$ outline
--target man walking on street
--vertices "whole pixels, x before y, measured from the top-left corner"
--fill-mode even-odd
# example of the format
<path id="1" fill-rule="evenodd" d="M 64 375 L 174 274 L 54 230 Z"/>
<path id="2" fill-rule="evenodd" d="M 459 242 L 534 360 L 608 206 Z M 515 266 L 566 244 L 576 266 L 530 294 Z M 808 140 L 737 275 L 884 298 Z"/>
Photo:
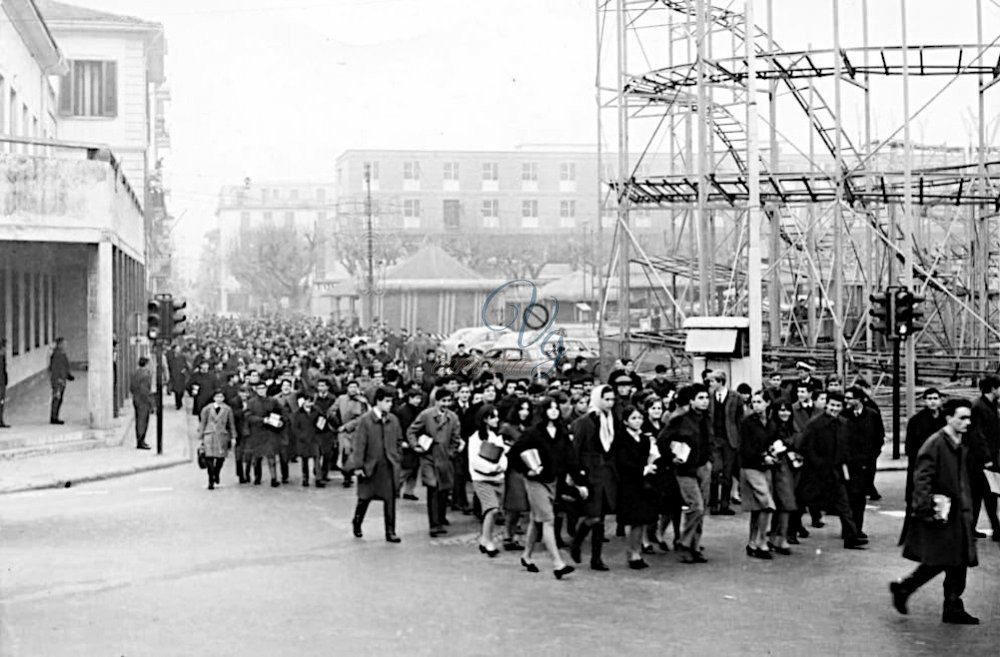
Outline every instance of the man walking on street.
<path id="1" fill-rule="evenodd" d="M 970 449 L 965 440 L 972 416 L 971 403 L 963 399 L 952 399 L 944 404 L 945 427 L 928 439 L 918 453 L 913 484 L 912 522 L 904 539 L 903 557 L 920 564 L 910 575 L 889 585 L 895 609 L 902 614 L 908 614 L 907 603 L 909 596 L 940 573 L 945 572 L 942 623 L 972 625 L 979 624 L 979 619 L 967 613 L 961 598 L 966 586 L 967 569 L 978 565 L 976 542 L 973 536 L 973 509 L 968 467 Z"/>
<path id="2" fill-rule="evenodd" d="M 135 414 L 136 449 L 147 450 L 151 447 L 145 441 L 150 415 L 153 409 L 153 403 L 151 389 L 152 385 L 150 372 L 147 368 L 148 358 L 140 357 L 138 363 L 138 367 L 133 375 L 130 387 Z"/>
<path id="3" fill-rule="evenodd" d="M 863 530 L 864 515 L 868 492 L 873 487 L 876 469 L 875 461 L 883 446 L 885 433 L 882 421 L 877 413 L 863 405 L 864 391 L 853 385 L 843 393 L 845 409 L 842 413 L 846 440 L 848 474 L 847 489 L 849 501 L 858 538 L 868 538 Z"/>
<path id="4" fill-rule="evenodd" d="M 65 422 L 59 419 L 59 414 L 63 400 L 66 383 L 75 379 L 71 373 L 69 360 L 64 350 L 64 337 L 57 337 L 53 351 L 51 355 L 48 369 L 52 393 L 51 397 L 50 424 L 61 425 Z"/>
<path id="5" fill-rule="evenodd" d="M 6 390 L 8 379 L 6 355 L 7 341 L 4 337 L 0 337 L 0 428 L 9 428 L 10 426 L 4 422 L 4 413 L 6 401 Z"/>
<path id="6" fill-rule="evenodd" d="M 684 458 L 674 455 L 674 460 L 678 485 L 684 506 L 680 548 L 686 552 L 682 560 L 686 563 L 704 563 L 708 560 L 702 555 L 701 544 L 706 506 L 710 488 L 713 468 L 712 457 L 712 423 L 709 417 L 710 393 L 702 384 L 692 384 L 683 397 L 692 399 L 690 409 L 686 412 L 671 418 L 662 432 L 666 444 L 675 442 L 687 445 L 688 453 Z"/>
<path id="7" fill-rule="evenodd" d="M 427 507 L 430 537 L 434 538 L 447 533 L 446 505 L 448 495 L 454 483 L 453 456 L 461 448 L 460 422 L 457 416 L 449 407 L 453 402 L 453 393 L 446 388 L 439 388 L 435 394 L 435 404 L 418 415 L 407 431 L 407 442 L 416 449 L 420 457 L 420 477 L 426 489 Z"/>
<path id="8" fill-rule="evenodd" d="M 362 538 L 362 524 L 371 500 L 383 500 L 385 540 L 391 543 L 401 542 L 395 532 L 395 506 L 399 480 L 400 460 L 399 446 L 403 439 L 398 419 L 390 412 L 393 399 L 387 389 L 381 388 L 375 391 L 373 408 L 360 418 L 354 437 L 354 449 L 344 470 L 354 471 L 358 479 L 358 500 L 352 523 L 354 537 Z"/>
<path id="9" fill-rule="evenodd" d="M 979 384 L 981 395 L 971 406 L 972 423 L 968 435 L 970 454 L 969 464 L 973 505 L 973 529 L 975 538 L 985 538 L 985 534 L 979 532 L 977 528 L 981 510 L 985 507 L 992 530 L 992 541 L 1000 541 L 1000 522 L 997 511 L 997 497 L 991 490 L 984 470 L 998 471 L 1000 467 L 1000 411 L 998 411 L 998 398 L 1000 398 L 1000 378 L 996 375 L 987 375 L 982 378 Z"/>

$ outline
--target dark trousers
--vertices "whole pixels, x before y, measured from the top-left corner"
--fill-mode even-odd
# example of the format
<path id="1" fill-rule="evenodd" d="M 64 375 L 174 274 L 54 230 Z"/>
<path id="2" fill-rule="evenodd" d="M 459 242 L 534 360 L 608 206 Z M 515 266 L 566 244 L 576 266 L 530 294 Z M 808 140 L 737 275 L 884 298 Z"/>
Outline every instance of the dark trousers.
<path id="1" fill-rule="evenodd" d="M 244 473 L 244 455 L 245 453 L 244 438 L 237 438 L 235 442 L 234 457 L 236 472 L 237 477 L 240 483 L 245 483 L 249 478 L 249 472 Z"/>
<path id="2" fill-rule="evenodd" d="M 53 380 L 51 383 L 51 388 L 52 392 L 51 396 L 50 421 L 58 420 L 61 407 L 63 400 L 66 384 L 66 380 Z"/>
<path id="3" fill-rule="evenodd" d="M 466 511 L 469 507 L 469 502 L 467 492 L 467 484 L 470 480 L 470 476 L 468 472 L 468 456 L 460 454 L 453 458 L 454 472 L 454 482 L 451 491 L 451 505 L 452 509 Z"/>
<path id="4" fill-rule="evenodd" d="M 442 528 L 444 524 L 447 502 L 449 491 L 431 487 L 426 487 L 427 507 L 429 526 L 432 530 Z"/>
<path id="5" fill-rule="evenodd" d="M 901 581 L 902 587 L 907 593 L 911 594 L 942 572 L 946 573 L 943 584 L 945 605 L 946 609 L 956 607 L 966 587 L 967 571 L 967 566 L 957 566 L 951 567 L 933 566 L 921 564 L 909 575 Z"/>
<path id="6" fill-rule="evenodd" d="M 591 564 L 593 565 L 602 563 L 602 555 L 605 531 L 604 518 L 587 518 L 578 522 L 576 531 L 573 538 L 573 547 L 579 550 L 589 533 L 591 533 Z"/>
<path id="7" fill-rule="evenodd" d="M 149 421 L 152 409 L 151 404 L 143 402 L 136 403 L 134 399 L 133 401 L 135 416 L 135 431 L 137 444 L 141 444 L 145 442 L 145 438 L 148 430 Z"/>
<path id="8" fill-rule="evenodd" d="M 874 496 L 879 494 L 874 484 L 877 471 L 877 458 L 875 459 L 871 459 L 869 463 L 866 464 L 866 470 L 865 474 L 866 478 L 865 492 L 866 496 L 870 495 Z"/>
<path id="9" fill-rule="evenodd" d="M 868 496 L 873 485 L 874 475 L 874 468 L 867 464 L 856 464 L 849 466 L 850 479 L 846 484 L 846 488 L 853 522 L 858 533 L 863 532 L 864 514 Z"/>
<path id="10" fill-rule="evenodd" d="M 4 411 L 6 403 L 6 384 L 0 386 L 0 425 L 4 425 Z"/>
<path id="11" fill-rule="evenodd" d="M 180 410 L 183 405 L 183 393 L 184 395 L 183 389 L 179 391 L 174 391 L 173 393 L 175 402 L 175 406 L 176 410 Z"/>
<path id="12" fill-rule="evenodd" d="M 851 500 L 845 482 L 838 479 L 834 485 L 830 493 L 831 503 L 833 513 L 839 516 L 841 524 L 843 540 L 847 543 L 857 540 L 859 530 L 854 520 L 854 512 L 852 508 Z"/>
<path id="13" fill-rule="evenodd" d="M 217 457 L 209 457 L 206 459 L 207 463 L 207 467 L 206 469 L 209 480 L 209 486 L 220 482 L 220 475 L 225 459 Z"/>
<path id="14" fill-rule="evenodd" d="M 386 536 L 395 535 L 395 522 L 396 518 L 395 507 L 395 498 L 391 497 L 383 502 L 383 511 L 385 531 Z M 355 510 L 354 519 L 359 526 L 363 521 L 371 500 L 363 500 L 359 499 Z"/>
<path id="15" fill-rule="evenodd" d="M 1000 521 L 998 521 L 998 498 L 990 491 L 988 482 L 982 470 L 977 469 L 972 475 L 971 483 L 973 502 L 973 530 L 977 526 L 982 507 L 985 506 L 992 530 L 994 541 L 1000 537 Z"/>
<path id="16" fill-rule="evenodd" d="M 317 481 L 325 481 L 329 480 L 329 473 L 335 468 L 337 449 L 336 445 L 337 441 L 336 437 L 331 435 L 321 435 L 317 437 L 319 445 L 319 457 L 317 461 Z"/>
<path id="17" fill-rule="evenodd" d="M 318 483 L 320 481 L 319 472 L 319 459 L 315 457 L 303 456 L 300 457 L 301 463 L 302 483 L 308 483 L 310 478 L 310 463 L 312 463 L 314 475 Z"/>
<path id="18" fill-rule="evenodd" d="M 715 449 L 716 460 L 713 465 L 712 482 L 709 506 L 713 508 L 727 509 L 730 505 L 736 461 L 737 451 L 727 442 L 716 444 Z"/>
<path id="19" fill-rule="evenodd" d="M 415 460 L 412 464 L 407 462 L 405 454 L 403 460 L 404 464 L 400 471 L 399 487 L 403 494 L 413 495 L 416 487 L 419 462 Z"/>

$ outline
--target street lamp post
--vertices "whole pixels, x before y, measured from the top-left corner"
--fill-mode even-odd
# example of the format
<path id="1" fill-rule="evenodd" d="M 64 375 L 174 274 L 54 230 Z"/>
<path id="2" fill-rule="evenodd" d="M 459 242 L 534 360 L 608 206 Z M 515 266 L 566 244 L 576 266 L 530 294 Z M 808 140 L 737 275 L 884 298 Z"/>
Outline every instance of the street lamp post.
<path id="1" fill-rule="evenodd" d="M 371 195 L 371 166 L 367 162 L 364 166 L 364 176 L 366 191 L 365 209 L 366 213 L 366 235 L 367 257 L 366 304 L 368 327 L 371 328 L 374 324 L 374 267 L 373 244 L 372 208 Z"/>

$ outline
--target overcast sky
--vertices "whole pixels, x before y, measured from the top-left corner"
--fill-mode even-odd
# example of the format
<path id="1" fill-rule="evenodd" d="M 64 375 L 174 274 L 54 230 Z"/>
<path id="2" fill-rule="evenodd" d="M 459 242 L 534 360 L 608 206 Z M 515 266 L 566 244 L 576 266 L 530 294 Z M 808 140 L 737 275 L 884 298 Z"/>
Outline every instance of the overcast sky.
<path id="1" fill-rule="evenodd" d="M 520 144 L 595 144 L 595 0 L 170 0 L 76 0 L 76 4 L 164 23 L 168 45 L 166 69 L 173 100 L 168 119 L 173 148 L 167 162 L 171 213 L 184 216 L 175 232 L 184 257 L 197 256 L 199 235 L 213 222 L 217 191 L 222 184 L 238 184 L 246 175 L 257 180 L 333 180 L 335 157 L 348 148 L 508 149 Z M 909 43 L 966 43 L 975 41 L 975 0 L 907 0 Z M 831 0 L 774 0 L 776 38 L 785 49 L 831 46 Z M 917 122 L 915 137 L 930 141 L 965 141 L 961 115 L 975 105 L 975 88 L 956 86 Z M 898 0 L 870 0 L 872 42 L 896 44 L 901 40 Z M 876 103 L 874 121 L 884 135 L 896 127 L 902 116 L 897 92 L 888 84 Z M 841 0 L 844 45 L 860 44 L 860 0 Z M 995 0 L 985 0 L 985 42 L 996 39 L 1000 19 Z M 946 77 L 914 85 L 914 108 L 942 86 Z M 717 3 L 740 11 L 743 0 Z M 764 0 L 756 4 L 759 22 L 764 22 Z M 858 115 L 849 98 L 845 113 Z"/>

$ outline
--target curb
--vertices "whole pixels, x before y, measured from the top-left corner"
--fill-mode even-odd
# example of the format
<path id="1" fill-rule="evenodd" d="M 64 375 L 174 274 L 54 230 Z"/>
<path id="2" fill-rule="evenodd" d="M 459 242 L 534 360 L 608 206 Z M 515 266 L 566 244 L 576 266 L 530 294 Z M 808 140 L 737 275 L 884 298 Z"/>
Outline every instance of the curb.
<path id="1" fill-rule="evenodd" d="M 124 477 L 137 474 L 170 468 L 191 463 L 191 458 L 172 457 L 161 462 L 138 466 L 132 466 L 94 474 L 86 475 L 73 479 L 56 479 L 40 483 L 36 483 L 10 489 L 0 489 L 0 495 L 59 488 L 69 488 L 76 484 L 86 483 Z"/>

